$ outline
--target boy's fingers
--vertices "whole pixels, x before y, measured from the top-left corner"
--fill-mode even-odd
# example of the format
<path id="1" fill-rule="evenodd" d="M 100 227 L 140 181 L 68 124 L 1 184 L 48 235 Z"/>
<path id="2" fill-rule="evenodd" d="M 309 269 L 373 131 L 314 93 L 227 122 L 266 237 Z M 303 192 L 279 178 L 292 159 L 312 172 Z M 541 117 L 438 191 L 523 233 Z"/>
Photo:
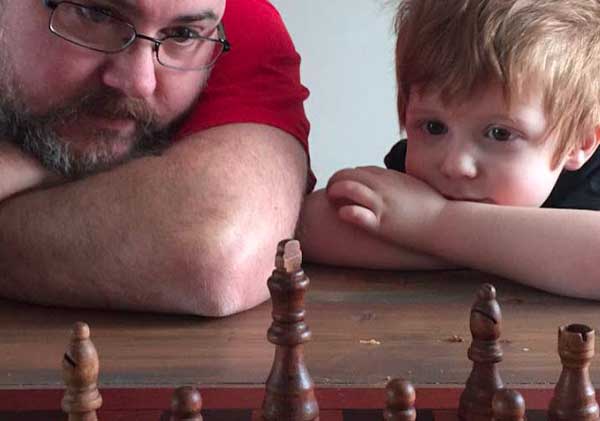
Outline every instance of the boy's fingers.
<path id="1" fill-rule="evenodd" d="M 367 185 L 371 185 L 373 181 L 373 175 L 379 174 L 383 171 L 388 171 L 382 168 L 373 166 L 365 167 L 350 168 L 346 168 L 338 171 L 328 180 L 327 190 L 329 186 L 340 181 L 347 180 L 352 180 L 360 182 Z"/>
<path id="2" fill-rule="evenodd" d="M 381 200 L 377 194 L 369 187 L 359 182 L 350 180 L 344 180 L 342 181 L 338 181 L 330 185 L 327 190 L 328 198 L 337 206 L 343 206 L 349 203 L 356 204 L 376 212 L 381 208 L 380 204 Z"/>
<path id="3" fill-rule="evenodd" d="M 355 205 L 350 205 L 348 206 L 343 206 L 338 209 L 338 216 L 343 221 L 369 231 L 374 232 L 377 230 L 379 224 L 379 220 L 376 214 L 369 209 Z"/>

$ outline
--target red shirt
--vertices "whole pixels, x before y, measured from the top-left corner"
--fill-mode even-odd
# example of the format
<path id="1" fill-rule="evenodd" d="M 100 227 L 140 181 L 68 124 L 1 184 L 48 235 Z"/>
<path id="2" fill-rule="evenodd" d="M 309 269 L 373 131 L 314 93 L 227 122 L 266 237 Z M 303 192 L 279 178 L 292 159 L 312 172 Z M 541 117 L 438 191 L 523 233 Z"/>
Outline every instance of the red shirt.
<path id="1" fill-rule="evenodd" d="M 199 131 L 224 124 L 249 122 L 264 124 L 276 127 L 294 136 L 308 153 L 308 138 L 310 126 L 304 110 L 303 103 L 310 93 L 300 82 L 300 57 L 296 50 L 277 10 L 267 0 L 227 0 L 223 22 L 226 35 L 232 46 L 231 50 L 219 58 L 194 110 L 182 126 L 177 138 Z M 315 184 L 311 173 L 311 186 Z"/>

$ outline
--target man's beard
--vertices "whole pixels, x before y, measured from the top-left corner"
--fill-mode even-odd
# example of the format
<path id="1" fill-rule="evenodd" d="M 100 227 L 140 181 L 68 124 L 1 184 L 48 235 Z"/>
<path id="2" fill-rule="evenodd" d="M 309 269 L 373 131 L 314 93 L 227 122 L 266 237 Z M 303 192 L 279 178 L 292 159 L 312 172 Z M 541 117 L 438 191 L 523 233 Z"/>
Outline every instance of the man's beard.
<path id="1" fill-rule="evenodd" d="M 91 93 L 64 106 L 56 107 L 42 115 L 33 114 L 15 97 L 3 92 L 0 101 L 0 136 L 18 145 L 25 151 L 33 155 L 47 168 L 70 178 L 75 178 L 108 169 L 131 158 L 160 150 L 165 147 L 173 131 L 172 126 L 160 127 L 156 122 L 156 118 L 142 101 L 123 98 L 120 94 L 108 91 Z M 70 140 L 59 135 L 54 127 L 71 127 L 76 125 L 79 118 L 84 116 L 94 118 L 117 119 L 131 119 L 135 121 L 135 133 L 124 139 L 117 130 L 103 129 L 83 129 L 87 148 L 77 148 L 76 140 Z M 114 153 L 114 147 L 124 143 L 127 152 Z"/>
<path id="2" fill-rule="evenodd" d="M 0 35 L 0 53 L 0 141 L 10 141 L 35 157 L 47 168 L 69 178 L 77 178 L 108 169 L 132 158 L 161 151 L 168 143 L 180 118 L 174 123 L 167 126 L 159 124 L 157 116 L 143 100 L 127 98 L 117 91 L 108 87 L 101 87 L 78 98 L 72 99 L 42 114 L 33 113 L 22 99 L 22 88 L 15 76 L 15 72 L 11 65 L 9 53 L 4 46 Z M 110 119 L 127 119 L 135 121 L 135 132 L 125 137 L 116 130 L 80 127 L 84 143 L 78 146 L 78 140 L 62 136 L 56 131 L 62 127 L 77 127 L 78 120 L 83 117 Z"/>

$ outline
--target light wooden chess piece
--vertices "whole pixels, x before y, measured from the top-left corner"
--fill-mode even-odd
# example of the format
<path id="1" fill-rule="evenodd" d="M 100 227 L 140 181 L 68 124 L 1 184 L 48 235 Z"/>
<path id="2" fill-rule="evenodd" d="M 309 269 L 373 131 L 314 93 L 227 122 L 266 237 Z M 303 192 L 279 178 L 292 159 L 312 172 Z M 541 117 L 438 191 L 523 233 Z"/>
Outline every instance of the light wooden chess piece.
<path id="1" fill-rule="evenodd" d="M 526 411 L 525 406 L 525 402 L 521 394 L 517 391 L 509 389 L 501 389 L 494 394 L 492 401 L 492 408 L 493 416 L 492 421 L 525 421 L 525 415 Z"/>
<path id="2" fill-rule="evenodd" d="M 492 416 L 492 399 L 495 392 L 502 388 L 503 384 L 498 371 L 497 363 L 501 361 L 503 356 L 499 341 L 502 321 L 501 311 L 497 301 L 495 288 L 489 284 L 484 284 L 479 289 L 476 300 L 472 307 L 470 315 L 470 328 L 473 340 L 468 351 L 468 357 L 473 363 L 473 367 L 460 398 L 458 414 L 461 421 L 489 421 Z"/>
<path id="3" fill-rule="evenodd" d="M 276 345 L 276 349 L 272 369 L 266 383 L 265 395 L 262 407 L 262 418 L 268 421 L 315 421 L 319 419 L 319 410 L 314 391 L 314 386 L 305 364 L 303 344 L 311 339 L 311 333 L 304 320 L 305 314 L 304 298 L 309 282 L 301 267 L 302 257 L 299 241 L 293 240 L 283 240 L 278 245 L 274 271 L 268 281 L 268 287 L 271 294 L 273 307 L 272 314 L 273 322 L 267 333 L 268 340 Z"/>
<path id="4" fill-rule="evenodd" d="M 415 405 L 415 391 L 413 386 L 409 381 L 396 378 L 389 381 L 386 386 L 386 408 L 383 413 L 385 421 L 415 421 L 417 416 Z"/>
<path id="5" fill-rule="evenodd" d="M 203 418 L 201 414 L 202 404 L 202 400 L 200 392 L 196 388 L 189 386 L 183 386 L 176 389 L 174 392 L 171 403 L 171 416 L 169 421 L 203 421 Z"/>
<path id="6" fill-rule="evenodd" d="M 550 402 L 548 413 L 548 421 L 596 421 L 600 419 L 599 408 L 595 396 L 595 391 L 590 379 L 589 368 L 594 353 L 595 331 L 589 327 L 579 324 L 574 324 L 560 327 L 558 333 L 558 350 L 563 368 L 559 379 L 555 387 L 553 396 Z"/>
<path id="7" fill-rule="evenodd" d="M 66 387 L 65 395 L 62 400 L 62 409 L 68 416 L 68 421 L 97 421 L 96 411 L 102 404 L 102 399 L 97 386 L 97 382 L 99 371 L 99 360 L 96 349 L 90 338 L 90 330 L 87 324 L 78 322 L 73 325 L 70 343 L 62 361 L 63 377 Z"/>

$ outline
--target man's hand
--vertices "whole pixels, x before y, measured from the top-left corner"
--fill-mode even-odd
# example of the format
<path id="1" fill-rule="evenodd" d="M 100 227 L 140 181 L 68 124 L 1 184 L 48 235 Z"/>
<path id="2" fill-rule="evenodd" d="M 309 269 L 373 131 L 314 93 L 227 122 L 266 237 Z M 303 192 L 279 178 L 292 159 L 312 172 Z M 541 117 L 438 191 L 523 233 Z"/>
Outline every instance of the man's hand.
<path id="1" fill-rule="evenodd" d="M 401 245 L 414 246 L 415 241 L 420 237 L 429 235 L 432 227 L 448 201 L 436 191 L 424 183 L 408 175 L 395 171 L 372 166 L 341 170 L 333 175 L 328 184 L 327 191 L 329 199 L 337 209 L 338 216 L 341 220 L 362 228 L 378 236 Z"/>
<path id="2" fill-rule="evenodd" d="M 0 202 L 5 199 L 17 193 L 43 185 L 59 177 L 46 169 L 36 160 L 22 151 L 17 146 L 5 141 L 0 141 Z"/>

